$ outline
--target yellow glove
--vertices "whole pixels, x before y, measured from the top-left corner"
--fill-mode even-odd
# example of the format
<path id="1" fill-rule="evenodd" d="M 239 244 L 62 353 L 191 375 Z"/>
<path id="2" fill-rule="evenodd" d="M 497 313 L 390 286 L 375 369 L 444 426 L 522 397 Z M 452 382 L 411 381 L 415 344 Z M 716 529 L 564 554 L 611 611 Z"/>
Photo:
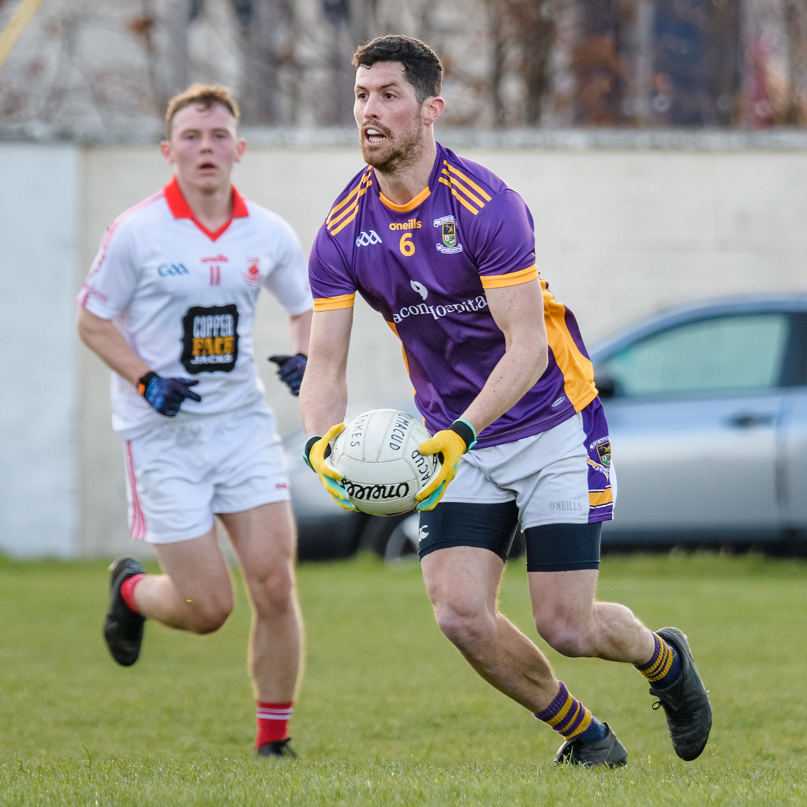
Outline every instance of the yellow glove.
<path id="1" fill-rule="evenodd" d="M 308 466 L 314 470 L 325 488 L 337 504 L 344 509 L 351 510 L 356 510 L 355 506 L 350 502 L 346 489 L 340 483 L 343 477 L 325 461 L 326 455 L 330 453 L 330 442 L 345 429 L 345 424 L 341 423 L 331 427 L 324 437 L 313 436 L 306 442 L 303 454 L 303 458 Z"/>
<path id="2" fill-rule="evenodd" d="M 433 479 L 415 496 L 419 503 L 416 507 L 417 511 L 431 510 L 439 503 L 448 485 L 455 478 L 462 456 L 476 444 L 476 434 L 472 425 L 465 420 L 457 419 L 449 429 L 442 430 L 419 446 L 420 453 L 427 455 L 441 453 L 442 461 L 440 469 Z"/>

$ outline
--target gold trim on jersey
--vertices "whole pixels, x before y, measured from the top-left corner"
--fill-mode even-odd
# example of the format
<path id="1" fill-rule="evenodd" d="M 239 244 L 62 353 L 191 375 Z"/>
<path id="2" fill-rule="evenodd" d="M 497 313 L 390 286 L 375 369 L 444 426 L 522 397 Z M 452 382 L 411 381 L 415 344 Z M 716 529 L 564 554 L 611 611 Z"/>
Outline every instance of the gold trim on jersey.
<path id="1" fill-rule="evenodd" d="M 329 298 L 314 298 L 313 305 L 314 312 L 319 312 L 344 309 L 350 308 L 354 306 L 355 297 L 355 293 L 352 293 Z"/>
<path id="2" fill-rule="evenodd" d="M 444 160 L 444 167 L 441 171 L 438 181 L 449 187 L 453 196 L 475 216 L 492 197 L 487 193 L 476 183 L 467 176 Z"/>
<path id="3" fill-rule="evenodd" d="M 484 189 L 474 182 L 471 178 L 464 174 L 455 167 L 448 163 L 448 161 L 444 161 L 444 163 L 450 172 L 455 175 L 469 185 L 487 202 L 491 201 L 492 197 L 485 192 Z"/>
<path id="4" fill-rule="evenodd" d="M 564 389 L 569 400 L 578 412 L 587 406 L 597 396 L 592 363 L 577 347 L 565 321 L 566 307 L 557 301 L 547 287 L 546 281 L 540 280 L 543 293 L 545 318 L 548 342 L 556 363 L 564 376 Z"/>
<path id="5" fill-rule="evenodd" d="M 487 289 L 513 286 L 523 284 L 538 279 L 538 274 L 537 265 L 533 264 L 532 266 L 522 270 L 511 273 L 500 275 L 479 275 L 483 288 Z"/>
<path id="6" fill-rule="evenodd" d="M 589 496 L 589 502 L 591 507 L 602 506 L 613 502 L 613 492 L 611 488 L 600 491 L 590 491 Z"/>
<path id="7" fill-rule="evenodd" d="M 430 196 L 430 188 L 427 186 L 416 196 L 409 202 L 403 205 L 398 205 L 389 200 L 383 193 L 379 193 L 379 197 L 383 204 L 394 211 L 399 212 L 408 212 L 421 204 L 424 200 Z"/>
<path id="8" fill-rule="evenodd" d="M 467 209 L 474 215 L 477 215 L 479 211 L 463 199 L 451 185 L 451 182 L 441 176 L 438 181 L 443 184 L 449 187 L 453 196 Z"/>
<path id="9" fill-rule="evenodd" d="M 372 176 L 370 172 L 372 168 L 368 167 L 356 187 L 350 192 L 346 198 L 332 208 L 324 224 L 330 235 L 335 236 L 356 217 L 358 210 L 358 204 L 360 197 L 364 195 L 372 185 Z"/>

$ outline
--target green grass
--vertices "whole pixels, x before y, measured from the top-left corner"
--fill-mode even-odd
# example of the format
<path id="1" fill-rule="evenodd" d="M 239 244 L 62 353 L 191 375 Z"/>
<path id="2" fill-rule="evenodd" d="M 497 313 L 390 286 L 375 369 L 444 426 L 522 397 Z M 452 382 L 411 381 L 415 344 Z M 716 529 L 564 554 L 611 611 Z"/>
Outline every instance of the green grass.
<path id="1" fill-rule="evenodd" d="M 671 750 L 662 712 L 653 711 L 645 682 L 630 667 L 591 660 L 569 660 L 548 652 L 560 678 L 596 714 L 613 725 L 629 752 L 629 766 L 621 771 L 597 772 L 553 768 L 550 761 L 561 740 L 550 730 L 478 679 L 436 628 L 416 565 L 392 570 L 370 557 L 299 568 L 299 584 L 307 632 L 307 670 L 291 728 L 300 763 L 253 760 L 254 708 L 244 660 L 249 611 L 241 589 L 236 613 L 220 632 L 202 639 L 149 624 L 139 664 L 126 670 L 112 663 L 99 635 L 108 578 L 103 563 L 16 563 L 0 559 L 0 805 L 590 805 L 730 805 L 807 804 L 807 675 L 803 628 L 807 606 L 804 562 L 701 554 L 609 557 L 603 561 L 599 596 L 628 604 L 652 628 L 674 623 L 688 633 L 709 691 L 716 721 L 704 756 L 692 764 L 679 761 Z M 501 593 L 501 610 L 533 637 L 523 562 L 510 566 Z"/>

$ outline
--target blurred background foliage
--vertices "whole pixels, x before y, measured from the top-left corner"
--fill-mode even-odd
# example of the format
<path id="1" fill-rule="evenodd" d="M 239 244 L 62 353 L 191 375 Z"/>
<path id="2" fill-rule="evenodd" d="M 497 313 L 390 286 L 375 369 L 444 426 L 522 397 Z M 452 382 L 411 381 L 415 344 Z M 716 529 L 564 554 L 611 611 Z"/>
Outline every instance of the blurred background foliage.
<path id="1" fill-rule="evenodd" d="M 444 94 L 449 103 L 443 125 L 487 129 L 593 127 L 649 128 L 694 127 L 754 129 L 778 126 L 807 127 L 807 2 L 803 0 L 127 0 L 45 0 L 0 71 L 0 136 L 127 140 L 159 137 L 166 100 L 194 80 L 224 83 L 241 97 L 245 124 L 280 127 L 332 127 L 352 124 L 352 50 L 377 34 L 402 33 L 424 39 L 440 53 L 446 70 Z M 7 25 L 22 0 L 0 0 L 0 31 Z"/>

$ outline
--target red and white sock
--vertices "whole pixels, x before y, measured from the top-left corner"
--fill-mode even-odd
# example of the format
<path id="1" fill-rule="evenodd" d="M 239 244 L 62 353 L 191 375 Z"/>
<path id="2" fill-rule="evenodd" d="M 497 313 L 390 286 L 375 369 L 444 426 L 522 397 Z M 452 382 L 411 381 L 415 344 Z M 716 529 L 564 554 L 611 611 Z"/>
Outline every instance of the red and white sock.
<path id="1" fill-rule="evenodd" d="M 138 582 L 146 576 L 146 574 L 141 573 L 133 575 L 125 580 L 121 586 L 121 596 L 125 603 L 133 612 L 138 613 L 139 612 L 134 599 L 134 588 Z"/>
<path id="2" fill-rule="evenodd" d="M 276 741 L 288 739 L 288 727 L 293 707 L 293 702 L 279 703 L 272 703 L 257 701 L 256 721 L 257 725 L 256 748 L 260 748 L 269 743 Z"/>

